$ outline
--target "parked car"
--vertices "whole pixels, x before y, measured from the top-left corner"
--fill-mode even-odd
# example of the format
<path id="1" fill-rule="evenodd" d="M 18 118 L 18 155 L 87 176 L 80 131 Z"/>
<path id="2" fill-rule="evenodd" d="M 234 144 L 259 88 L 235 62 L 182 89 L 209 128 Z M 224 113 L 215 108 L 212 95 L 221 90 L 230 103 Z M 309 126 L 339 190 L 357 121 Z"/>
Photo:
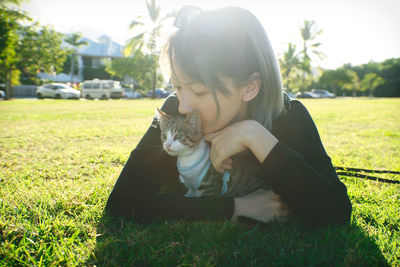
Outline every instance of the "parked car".
<path id="1" fill-rule="evenodd" d="M 36 88 L 36 94 L 37 98 L 41 99 L 44 98 L 67 99 L 79 99 L 81 95 L 80 91 L 73 88 L 65 84 L 59 83 L 46 83 L 48 84 L 43 84 L 43 85 Z"/>
<path id="2" fill-rule="evenodd" d="M 6 86 L 4 83 L 0 83 L 0 99 L 5 99 L 6 97 L 6 92 L 5 94 Z"/>
<path id="3" fill-rule="evenodd" d="M 171 93 L 167 91 L 163 88 L 157 88 L 155 91 L 156 98 L 164 98 L 168 97 Z M 152 91 L 149 91 L 147 94 L 148 97 L 151 97 L 152 95 Z"/>
<path id="4" fill-rule="evenodd" d="M 286 92 L 287 95 L 291 98 L 292 98 L 292 99 L 296 97 L 295 94 Z"/>
<path id="5" fill-rule="evenodd" d="M 335 98 L 336 96 L 335 94 L 331 93 L 327 90 L 321 89 L 312 89 L 311 92 L 312 94 L 316 95 L 317 98 Z"/>
<path id="6" fill-rule="evenodd" d="M 93 79 L 95 80 L 88 80 L 83 82 L 82 87 L 82 94 L 84 98 L 89 99 L 95 99 L 93 98 L 102 99 L 107 99 L 112 98 L 116 99 L 123 98 L 124 96 L 124 90 L 123 90 L 119 81 Z"/>
<path id="7" fill-rule="evenodd" d="M 128 99 L 134 99 L 141 98 L 141 94 L 140 93 L 136 91 L 132 91 L 132 89 L 128 88 L 124 88 L 124 97 Z"/>
<path id="8" fill-rule="evenodd" d="M 298 98 L 317 98 L 317 96 L 309 91 L 302 91 L 304 92 L 299 92 L 295 94 L 295 97 Z"/>
<path id="9" fill-rule="evenodd" d="M 320 89 L 312 89 L 311 91 L 307 91 L 301 92 L 296 93 L 295 96 L 297 98 L 333 98 L 337 97 L 333 94 L 326 90 Z"/>

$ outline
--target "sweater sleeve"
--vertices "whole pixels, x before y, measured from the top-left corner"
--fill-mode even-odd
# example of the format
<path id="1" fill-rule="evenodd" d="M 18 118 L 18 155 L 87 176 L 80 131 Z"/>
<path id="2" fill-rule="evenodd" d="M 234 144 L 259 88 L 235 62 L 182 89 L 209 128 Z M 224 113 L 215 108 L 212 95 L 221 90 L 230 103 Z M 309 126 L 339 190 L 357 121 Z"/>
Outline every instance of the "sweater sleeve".
<path id="1" fill-rule="evenodd" d="M 288 111 L 274 124 L 272 133 L 276 136 L 279 141 L 266 158 L 262 164 L 261 170 L 266 179 L 270 182 L 275 193 L 279 194 L 291 210 L 306 223 L 319 225 L 329 223 L 344 223 L 350 221 L 352 207 L 347 194 L 347 188 L 339 179 L 331 162 L 330 158 L 325 151 L 321 141 L 316 127 L 310 115 L 304 106 L 298 100 L 292 100 Z"/>
<path id="2" fill-rule="evenodd" d="M 162 185 L 176 186 L 180 186 L 178 179 L 178 173 L 176 165 L 176 158 L 170 156 L 164 152 L 161 146 L 159 127 L 154 126 L 156 121 L 154 119 L 152 124 L 147 131 L 131 154 L 115 184 L 113 189 L 109 196 L 106 206 L 106 211 L 112 216 L 117 216 L 132 217 L 135 219 L 143 221 L 150 221 L 156 218 L 168 218 L 193 220 L 230 218 L 233 213 L 233 198 L 207 197 L 194 198 L 184 197 L 183 194 L 165 193 L 161 193 Z M 176 96 L 170 95 L 164 103 L 161 109 L 165 112 L 172 115 L 176 115 L 178 111 L 178 104 Z"/>

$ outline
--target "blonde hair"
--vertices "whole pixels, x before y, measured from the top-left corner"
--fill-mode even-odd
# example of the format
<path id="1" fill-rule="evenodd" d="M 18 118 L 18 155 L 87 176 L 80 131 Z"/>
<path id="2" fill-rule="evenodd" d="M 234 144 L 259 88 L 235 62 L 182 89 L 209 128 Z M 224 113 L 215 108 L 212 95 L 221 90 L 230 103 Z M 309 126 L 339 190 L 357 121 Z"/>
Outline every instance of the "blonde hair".
<path id="1" fill-rule="evenodd" d="M 264 29 L 256 17 L 245 9 L 234 7 L 228 7 L 210 11 L 202 12 L 191 20 L 185 27 L 180 29 L 170 37 L 164 52 L 166 68 L 170 70 L 172 77 L 176 77 L 174 64 L 178 65 L 185 75 L 195 82 L 203 84 L 211 90 L 217 107 L 217 115 L 220 109 L 216 96 L 216 89 L 225 95 L 229 94 L 220 78 L 226 77 L 231 79 L 237 87 L 245 86 L 253 73 L 259 73 L 261 82 L 259 94 L 248 104 L 250 117 L 263 125 L 266 129 L 271 130 L 272 120 L 284 110 L 283 99 L 283 86 L 278 64 L 274 55 L 270 42 Z"/>

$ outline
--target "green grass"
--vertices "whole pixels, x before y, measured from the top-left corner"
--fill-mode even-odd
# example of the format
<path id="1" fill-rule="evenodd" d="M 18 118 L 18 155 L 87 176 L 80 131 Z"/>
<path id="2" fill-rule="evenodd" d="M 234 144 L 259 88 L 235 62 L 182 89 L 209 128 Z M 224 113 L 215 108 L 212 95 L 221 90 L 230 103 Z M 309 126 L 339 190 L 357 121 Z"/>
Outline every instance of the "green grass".
<path id="1" fill-rule="evenodd" d="M 295 219 L 283 223 L 273 222 L 269 224 L 255 226 L 250 223 L 235 224 L 228 222 L 204 222 L 160 221 L 146 226 L 127 220 L 103 216 L 103 210 L 108 196 L 127 158 L 147 128 L 157 107 L 161 107 L 162 101 L 143 100 L 123 101 L 14 100 L 0 103 L 0 266 L 26 265 L 47 266 L 73 265 L 124 266 L 202 266 L 225 265 L 229 266 L 286 265 L 400 265 L 400 186 L 352 178 L 340 177 L 347 186 L 353 208 L 352 223 L 348 226 L 330 226 L 314 229 L 305 226 Z M 349 166 L 362 168 L 400 170 L 400 99 L 365 99 L 302 100 L 314 118 L 326 149 L 335 166 Z M 397 179 L 389 175 L 381 175 L 386 178 Z"/>

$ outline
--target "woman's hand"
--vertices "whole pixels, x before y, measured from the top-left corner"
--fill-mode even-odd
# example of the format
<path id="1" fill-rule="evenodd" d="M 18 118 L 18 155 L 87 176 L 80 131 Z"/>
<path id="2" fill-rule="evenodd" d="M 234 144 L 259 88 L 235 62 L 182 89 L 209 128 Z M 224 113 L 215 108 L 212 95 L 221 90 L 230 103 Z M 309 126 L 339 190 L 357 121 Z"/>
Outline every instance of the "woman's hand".
<path id="1" fill-rule="evenodd" d="M 214 167 L 217 171 L 222 173 L 226 169 L 231 168 L 232 161 L 231 161 L 230 157 L 246 149 L 250 149 L 259 161 L 262 163 L 266 157 L 278 141 L 271 133 L 255 120 L 245 120 L 233 124 L 217 132 L 205 135 L 205 140 L 211 143 L 210 159 Z"/>
<path id="2" fill-rule="evenodd" d="M 234 198 L 234 213 L 232 219 L 236 220 L 238 216 L 243 216 L 263 222 L 270 221 L 275 218 L 287 216 L 289 214 L 289 210 L 285 203 L 280 199 L 279 195 L 276 194 L 271 190 L 260 189 L 245 196 L 239 197 Z"/>

